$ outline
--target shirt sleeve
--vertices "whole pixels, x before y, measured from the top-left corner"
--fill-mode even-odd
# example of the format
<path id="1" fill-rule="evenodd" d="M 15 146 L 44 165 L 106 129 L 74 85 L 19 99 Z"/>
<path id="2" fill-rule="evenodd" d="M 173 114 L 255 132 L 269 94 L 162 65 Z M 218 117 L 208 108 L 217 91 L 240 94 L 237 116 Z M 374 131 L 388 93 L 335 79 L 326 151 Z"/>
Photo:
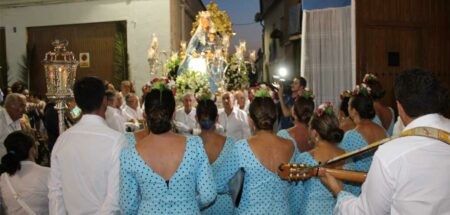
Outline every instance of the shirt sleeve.
<path id="1" fill-rule="evenodd" d="M 49 215 L 62 215 L 67 214 L 66 209 L 64 204 L 61 179 L 61 174 L 59 165 L 58 156 L 59 145 L 61 144 L 61 137 L 56 143 L 53 149 L 53 152 L 51 156 L 51 167 L 50 174 L 48 182 L 48 188 L 49 192 L 48 196 L 49 200 Z"/>
<path id="2" fill-rule="evenodd" d="M 251 132 L 248 120 L 248 116 L 247 116 L 244 111 L 243 113 L 244 113 L 242 118 L 243 118 L 242 120 L 243 134 L 242 138 L 245 139 L 249 138 L 251 136 Z"/>
<path id="3" fill-rule="evenodd" d="M 130 169 L 130 153 L 129 149 L 124 149 L 121 154 L 120 161 L 120 206 L 122 214 L 137 214 L 139 207 L 140 202 L 139 189 L 138 183 L 131 170 Z"/>
<path id="4" fill-rule="evenodd" d="M 393 179 L 389 171 L 381 161 L 379 157 L 375 155 L 370 169 L 367 178 L 362 187 L 362 191 L 359 197 L 354 196 L 348 192 L 344 191 L 340 192 L 338 196 L 335 208 L 334 213 L 338 215 L 345 214 L 390 214 L 390 206 L 392 202 L 393 187 L 392 184 Z"/>
<path id="5" fill-rule="evenodd" d="M 119 201 L 119 185 L 120 163 L 120 154 L 122 150 L 126 145 L 126 141 L 124 135 L 120 135 L 118 140 L 114 147 L 112 154 L 112 158 L 111 169 L 108 176 L 106 196 L 100 211 L 100 214 L 117 214 L 120 212 Z"/>
<path id="6" fill-rule="evenodd" d="M 198 146 L 198 150 L 199 166 L 196 175 L 197 181 L 196 179 L 196 184 L 198 195 L 198 199 L 199 207 L 202 208 L 207 206 L 214 201 L 217 195 L 216 188 L 214 183 L 214 179 L 210 165 L 205 151 L 201 142 L 199 142 L 197 148 Z M 201 141 L 199 137 L 198 141 Z"/>

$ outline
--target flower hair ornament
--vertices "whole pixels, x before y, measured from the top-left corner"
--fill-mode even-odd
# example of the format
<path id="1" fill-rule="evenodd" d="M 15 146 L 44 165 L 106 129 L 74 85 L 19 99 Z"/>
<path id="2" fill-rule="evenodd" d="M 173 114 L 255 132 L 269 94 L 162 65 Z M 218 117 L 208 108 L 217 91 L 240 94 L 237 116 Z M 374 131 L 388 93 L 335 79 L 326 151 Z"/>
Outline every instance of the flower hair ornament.
<path id="1" fill-rule="evenodd" d="M 255 98 L 258 97 L 266 97 L 273 98 L 273 91 L 267 85 L 263 84 L 256 86 L 252 88 L 252 91 Z"/>
<path id="2" fill-rule="evenodd" d="M 333 108 L 333 106 L 331 102 L 326 102 L 322 104 L 320 104 L 315 113 L 318 117 L 320 117 L 324 114 L 328 115 L 332 115 L 334 113 Z"/>
<path id="3" fill-rule="evenodd" d="M 371 92 L 371 88 L 365 84 L 363 83 L 360 85 L 356 85 L 356 86 L 353 91 L 352 94 L 354 96 L 359 95 L 366 96 L 370 96 Z"/>
<path id="4" fill-rule="evenodd" d="M 375 75 L 371 73 L 369 73 L 365 74 L 365 75 L 362 82 L 365 83 L 366 83 L 370 80 L 378 80 L 378 79 Z"/>
<path id="5" fill-rule="evenodd" d="M 150 82 L 145 85 L 144 90 L 147 91 L 149 90 L 147 89 L 154 90 L 160 90 L 160 101 L 162 98 L 162 91 L 165 89 L 173 89 L 174 83 L 173 81 L 165 77 L 154 77 Z"/>
<path id="6" fill-rule="evenodd" d="M 313 94 L 312 90 L 311 90 L 308 88 L 304 88 L 304 89 L 299 95 L 296 99 L 301 99 L 299 98 L 308 99 L 314 100 L 315 98 L 314 94 Z"/>
<path id="7" fill-rule="evenodd" d="M 350 90 L 347 90 L 343 91 L 340 95 L 340 99 L 343 100 L 346 98 L 350 98 L 352 96 L 352 92 Z"/>

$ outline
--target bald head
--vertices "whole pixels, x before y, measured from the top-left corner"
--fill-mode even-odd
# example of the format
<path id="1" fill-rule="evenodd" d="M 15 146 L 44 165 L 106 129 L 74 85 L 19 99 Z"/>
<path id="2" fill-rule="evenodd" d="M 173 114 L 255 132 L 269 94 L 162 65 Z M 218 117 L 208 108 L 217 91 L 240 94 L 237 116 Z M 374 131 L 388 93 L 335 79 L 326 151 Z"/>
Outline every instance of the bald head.
<path id="1" fill-rule="evenodd" d="M 22 94 L 16 93 L 12 93 L 7 95 L 4 105 L 6 110 L 13 121 L 15 121 L 21 118 L 22 116 L 26 111 L 26 97 Z"/>

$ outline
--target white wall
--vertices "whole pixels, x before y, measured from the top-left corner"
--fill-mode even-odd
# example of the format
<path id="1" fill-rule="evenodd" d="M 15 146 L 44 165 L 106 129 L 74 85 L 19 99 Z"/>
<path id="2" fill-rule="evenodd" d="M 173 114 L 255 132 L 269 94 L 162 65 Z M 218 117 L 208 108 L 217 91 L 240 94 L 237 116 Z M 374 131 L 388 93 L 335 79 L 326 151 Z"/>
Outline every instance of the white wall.
<path id="1" fill-rule="evenodd" d="M 151 78 L 148 71 L 147 52 L 151 38 L 151 33 L 156 33 L 159 38 L 159 46 L 160 50 L 170 50 L 170 27 L 169 0 L 100 0 L 88 2 L 26 7 L 18 8 L 0 9 L 0 26 L 5 27 L 6 35 L 8 70 L 9 80 L 15 81 L 18 69 L 18 62 L 20 62 L 20 56 L 26 52 L 26 48 L 27 36 L 26 27 L 88 23 L 127 20 L 127 32 L 130 72 L 130 79 L 135 82 L 136 90 L 140 92 L 140 87 Z M 13 27 L 16 27 L 16 32 L 13 32 Z"/>

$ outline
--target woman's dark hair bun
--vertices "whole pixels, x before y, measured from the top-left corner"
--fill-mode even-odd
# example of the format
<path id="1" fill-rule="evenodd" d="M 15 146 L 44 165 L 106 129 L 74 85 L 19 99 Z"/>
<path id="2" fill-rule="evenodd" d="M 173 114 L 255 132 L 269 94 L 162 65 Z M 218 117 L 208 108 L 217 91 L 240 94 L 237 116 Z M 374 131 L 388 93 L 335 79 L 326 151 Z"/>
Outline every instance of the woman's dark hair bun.
<path id="1" fill-rule="evenodd" d="M 157 89 L 153 89 L 146 95 L 145 100 L 145 112 L 147 116 L 147 125 L 150 131 L 155 134 L 161 134 L 170 131 L 172 128 L 172 117 L 175 110 L 175 100 L 172 91 L 165 89 L 161 90 Z"/>
<path id="2" fill-rule="evenodd" d="M 255 125 L 256 128 L 262 130 L 272 130 L 274 124 L 276 120 L 276 108 L 274 103 L 272 99 L 268 97 L 255 97 L 251 103 L 249 108 L 250 116 Z"/>
<path id="3" fill-rule="evenodd" d="M 21 169 L 21 165 L 20 162 L 29 159 L 29 153 L 30 149 L 34 146 L 35 141 L 33 137 L 27 134 L 22 131 L 16 131 L 9 134 L 6 138 L 4 142 L 7 152 L 7 154 L 3 156 L 1 160 L 2 164 L 1 164 L 4 171 L 11 175 L 11 176 Z"/>
<path id="4" fill-rule="evenodd" d="M 344 135 L 344 131 L 342 129 L 338 128 L 333 128 L 335 129 L 330 130 L 328 136 L 327 134 L 328 141 L 336 143 L 338 143 L 342 141 Z"/>

